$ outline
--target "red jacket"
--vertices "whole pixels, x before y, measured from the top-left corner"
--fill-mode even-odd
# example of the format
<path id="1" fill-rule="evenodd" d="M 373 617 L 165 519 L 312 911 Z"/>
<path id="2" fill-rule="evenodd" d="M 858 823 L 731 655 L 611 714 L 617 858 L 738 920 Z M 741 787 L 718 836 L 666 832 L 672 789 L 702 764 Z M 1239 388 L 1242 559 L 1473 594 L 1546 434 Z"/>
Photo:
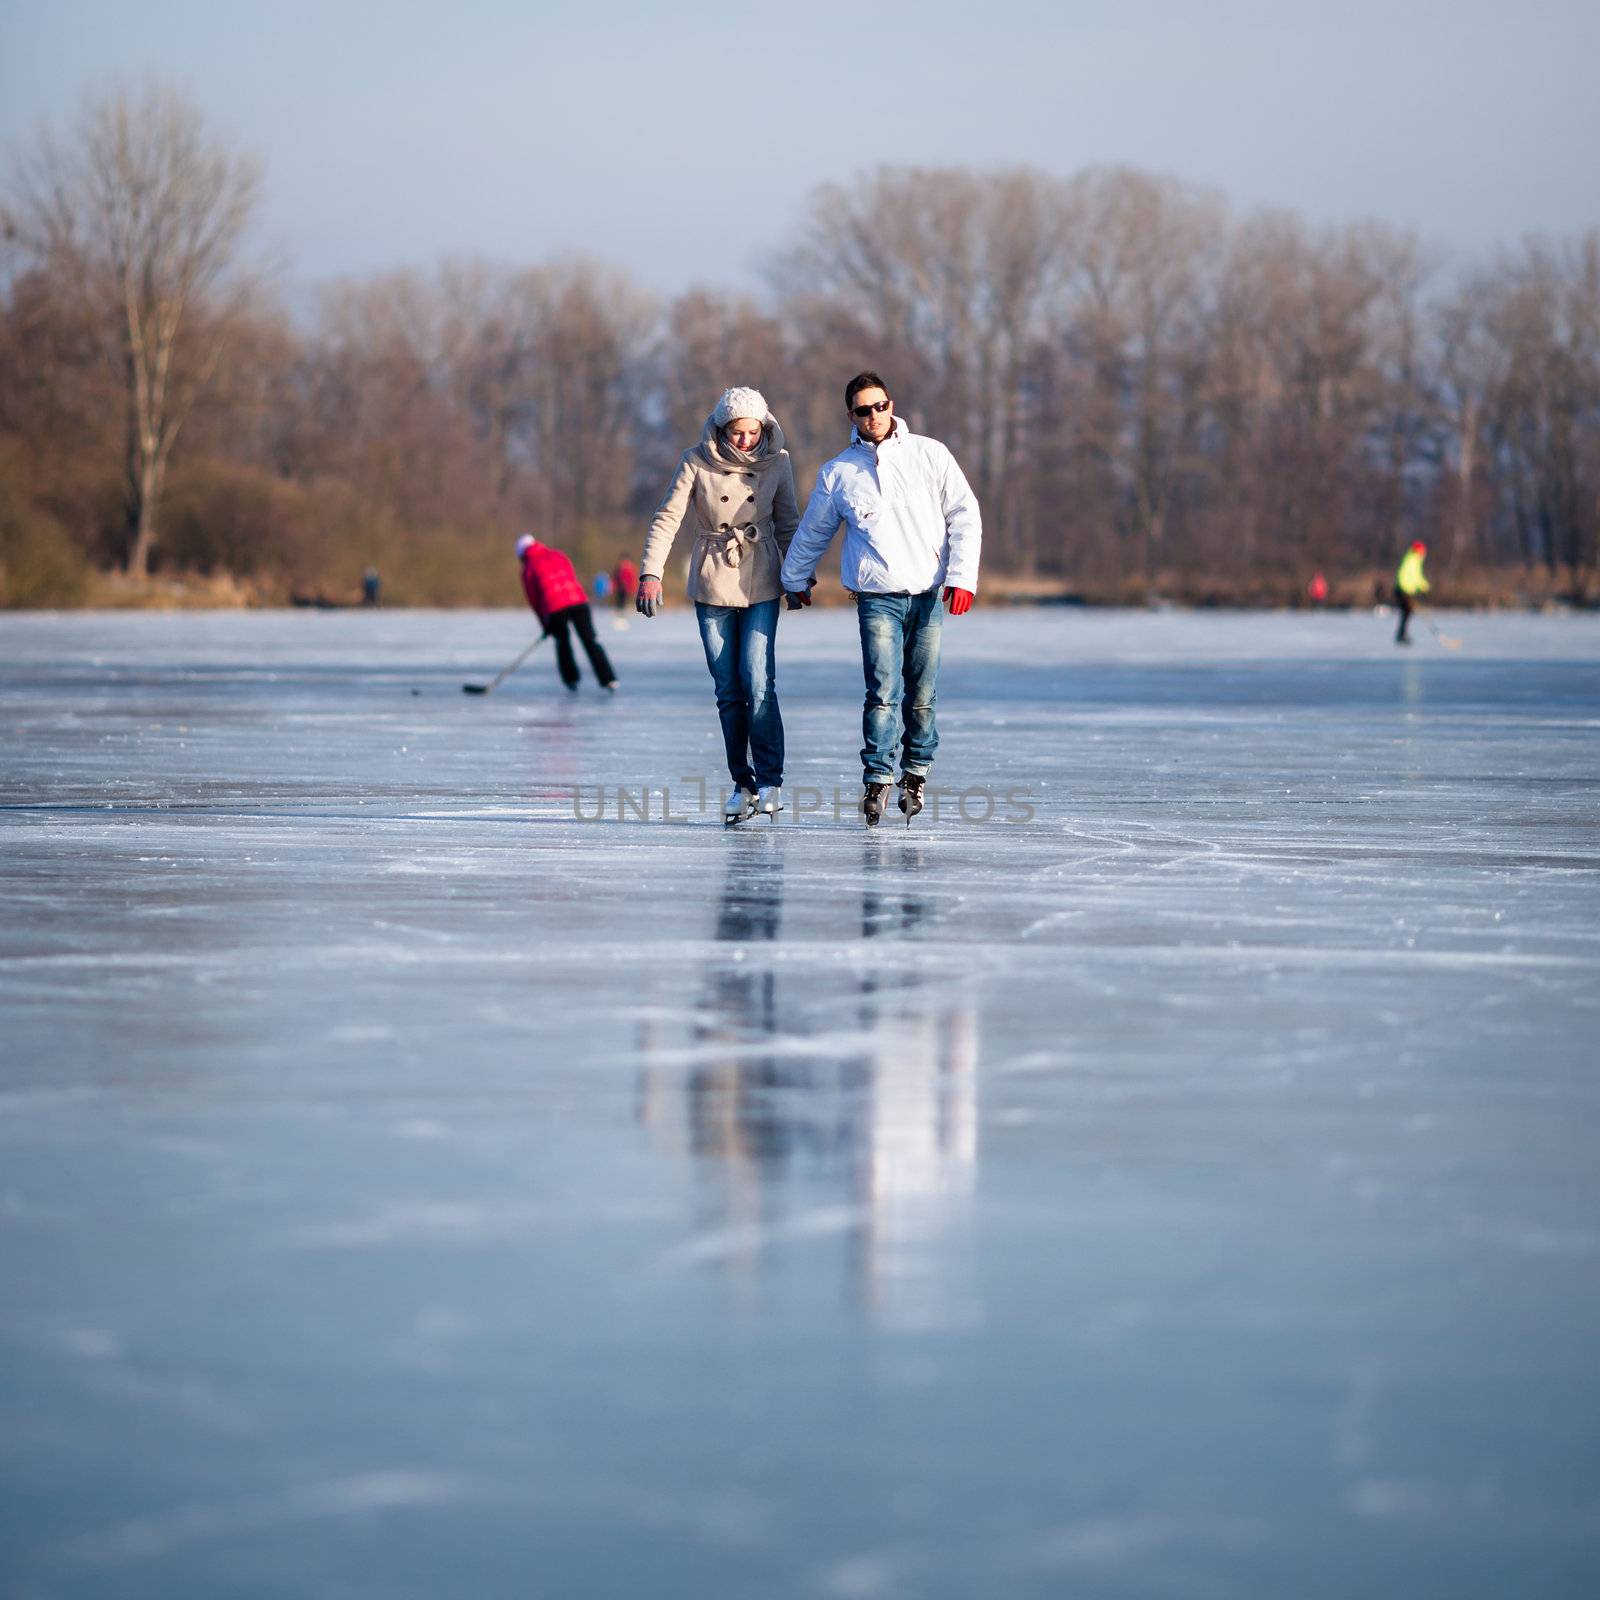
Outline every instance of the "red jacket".
<path id="1" fill-rule="evenodd" d="M 544 625 L 553 613 L 586 602 L 586 596 L 569 557 L 558 550 L 535 541 L 528 549 L 523 557 L 522 582 L 528 602 Z"/>

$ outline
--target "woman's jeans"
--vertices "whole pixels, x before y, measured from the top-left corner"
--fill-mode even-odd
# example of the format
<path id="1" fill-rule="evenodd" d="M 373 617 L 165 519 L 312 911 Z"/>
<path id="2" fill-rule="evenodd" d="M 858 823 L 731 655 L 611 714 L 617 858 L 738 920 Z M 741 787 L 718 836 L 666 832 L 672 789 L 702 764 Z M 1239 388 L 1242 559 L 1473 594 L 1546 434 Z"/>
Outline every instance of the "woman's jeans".
<path id="1" fill-rule="evenodd" d="M 893 782 L 897 741 L 902 749 L 901 772 L 926 776 L 938 746 L 935 718 L 936 688 L 944 612 L 938 586 L 919 594 L 857 594 L 857 606 L 865 682 L 862 762 L 865 783 Z"/>
<path id="2" fill-rule="evenodd" d="M 702 643 L 714 684 L 730 776 L 735 784 L 749 790 L 783 782 L 784 735 L 775 685 L 775 638 L 780 602 L 777 598 L 742 608 L 695 604 Z"/>

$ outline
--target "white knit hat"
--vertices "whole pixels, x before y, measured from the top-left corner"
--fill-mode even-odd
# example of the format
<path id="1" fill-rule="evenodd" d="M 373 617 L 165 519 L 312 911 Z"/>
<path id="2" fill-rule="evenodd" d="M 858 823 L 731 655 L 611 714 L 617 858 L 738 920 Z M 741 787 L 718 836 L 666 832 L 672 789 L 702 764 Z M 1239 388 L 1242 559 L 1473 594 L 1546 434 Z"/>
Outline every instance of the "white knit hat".
<path id="1" fill-rule="evenodd" d="M 767 403 L 761 393 L 754 388 L 735 386 L 727 389 L 718 401 L 713 413 L 713 420 L 720 427 L 738 418 L 750 418 L 764 423 L 769 416 Z"/>
<path id="2" fill-rule="evenodd" d="M 528 549 L 536 542 L 533 536 L 525 533 L 516 540 L 515 547 L 515 553 L 519 560 L 523 557 Z"/>

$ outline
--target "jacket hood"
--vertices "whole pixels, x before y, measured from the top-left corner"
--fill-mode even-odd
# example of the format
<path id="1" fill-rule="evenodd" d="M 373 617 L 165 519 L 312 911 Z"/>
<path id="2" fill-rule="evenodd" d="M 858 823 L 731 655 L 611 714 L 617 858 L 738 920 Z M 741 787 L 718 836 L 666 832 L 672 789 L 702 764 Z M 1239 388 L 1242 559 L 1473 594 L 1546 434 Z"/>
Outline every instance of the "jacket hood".
<path id="1" fill-rule="evenodd" d="M 903 439 L 911 433 L 898 413 L 893 417 L 891 430 L 882 442 L 886 443 L 892 440 Z M 852 424 L 850 445 L 864 445 L 870 448 L 876 448 L 875 444 L 864 437 L 856 426 Z"/>

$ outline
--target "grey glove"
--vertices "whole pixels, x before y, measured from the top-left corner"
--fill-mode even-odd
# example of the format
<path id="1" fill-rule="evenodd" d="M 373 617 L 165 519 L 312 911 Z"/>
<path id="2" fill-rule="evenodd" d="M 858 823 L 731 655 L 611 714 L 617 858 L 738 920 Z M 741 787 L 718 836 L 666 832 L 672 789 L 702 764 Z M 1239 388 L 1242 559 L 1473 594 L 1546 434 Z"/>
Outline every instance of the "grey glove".
<path id="1" fill-rule="evenodd" d="M 640 581 L 636 597 L 636 610 L 647 617 L 653 617 L 658 609 L 664 604 L 661 579 L 654 577 L 644 577 Z"/>

